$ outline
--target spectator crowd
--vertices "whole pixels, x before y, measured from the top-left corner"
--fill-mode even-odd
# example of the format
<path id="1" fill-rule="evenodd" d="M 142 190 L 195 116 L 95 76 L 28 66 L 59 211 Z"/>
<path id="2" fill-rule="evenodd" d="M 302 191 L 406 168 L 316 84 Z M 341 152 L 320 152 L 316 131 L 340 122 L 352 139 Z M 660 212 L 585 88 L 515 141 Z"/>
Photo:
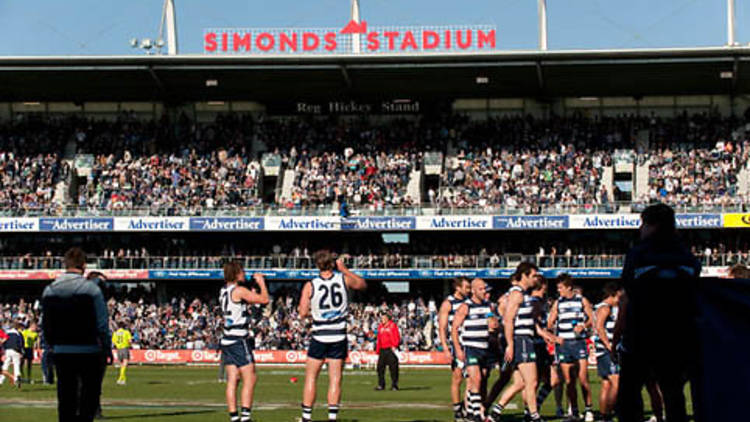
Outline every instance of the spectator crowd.
<path id="1" fill-rule="evenodd" d="M 695 207 L 702 205 L 729 206 L 743 203 L 747 196 L 738 190 L 738 179 L 740 170 L 747 165 L 750 151 L 747 144 L 739 145 L 719 143 L 714 149 L 663 150 L 651 156 L 649 176 L 649 189 L 647 198 L 643 198 L 645 203 L 658 202 Z"/>
<path id="2" fill-rule="evenodd" d="M 448 168 L 442 178 L 444 188 L 437 199 L 440 208 L 490 208 L 502 204 L 506 209 L 519 210 L 533 214 L 540 213 L 542 207 L 557 207 L 564 209 L 579 206 L 607 205 L 611 200 L 602 184 L 603 167 L 611 165 L 608 155 L 601 151 L 577 151 L 573 145 L 561 145 L 559 149 L 525 150 L 514 152 L 506 150 L 494 151 L 490 148 L 479 152 L 459 153 L 455 168 Z"/>
<path id="3" fill-rule="evenodd" d="M 196 298 L 174 297 L 166 303 L 159 304 L 149 301 L 148 294 L 138 298 L 110 298 L 107 303 L 110 319 L 110 329 L 113 333 L 122 323 L 133 333 L 133 348 L 166 350 L 185 349 L 217 349 L 222 330 L 223 315 L 215 299 Z M 348 335 L 350 350 L 375 351 L 376 332 L 379 316 L 383 312 L 390 313 L 402 333 L 404 351 L 433 350 L 437 343 L 437 311 L 435 302 L 431 300 L 426 303 L 420 298 L 414 298 L 397 303 L 352 303 L 350 307 Z M 251 329 L 256 349 L 273 350 L 304 350 L 310 344 L 309 324 L 300 320 L 297 313 L 298 294 L 281 292 L 266 306 L 255 305 L 252 311 Z M 40 303 L 21 300 L 15 303 L 0 304 L 0 328 L 18 320 L 27 326 L 32 322 L 39 322 Z"/>
<path id="4" fill-rule="evenodd" d="M 203 211 L 218 208 L 251 208 L 259 205 L 258 181 L 261 176 L 259 161 L 249 159 L 242 152 L 230 156 L 226 150 L 205 154 L 190 153 L 182 156 L 174 154 L 133 157 L 127 150 L 119 160 L 112 154 L 97 157 L 85 184 L 79 188 L 78 207 L 94 211 L 103 209 L 114 211 L 133 209 L 146 209 L 153 215 L 163 214 L 165 209 L 171 215 L 201 215 Z"/>
<path id="5" fill-rule="evenodd" d="M 331 117 L 319 118 L 272 118 L 264 115 L 220 114 L 211 122 L 196 122 L 185 115 L 146 121 L 129 112 L 110 120 L 22 115 L 0 125 L 0 209 L 20 215 L 38 211 L 54 215 L 64 206 L 105 213 L 141 209 L 150 214 L 195 215 L 216 209 L 251 209 L 304 210 L 323 207 L 362 207 L 377 210 L 417 206 L 425 203 L 447 209 L 503 207 L 533 214 L 549 209 L 603 209 L 619 199 L 603 178 L 617 150 L 635 151 L 639 164 L 649 163 L 648 190 L 631 199 L 637 203 L 664 202 L 674 205 L 738 205 L 747 199 L 740 183 L 740 172 L 747 166 L 750 147 L 743 119 L 707 113 L 662 118 L 653 116 L 586 117 L 580 116 L 537 118 L 529 116 L 474 118 L 456 114 L 385 119 Z M 445 159 L 438 185 L 425 186 L 424 198 L 413 198 L 407 190 L 413 170 L 422 170 L 424 153 L 441 151 Z M 284 195 L 263 186 L 263 155 L 272 156 L 283 170 L 294 170 L 294 177 Z M 91 157 L 83 172 L 81 178 L 73 178 L 70 159 L 77 153 Z M 56 196 L 56 186 L 62 181 L 64 189 Z"/>
<path id="6" fill-rule="evenodd" d="M 296 163 L 294 185 L 290 201 L 282 200 L 282 205 L 287 208 L 303 208 L 337 202 L 343 202 L 358 207 L 369 205 L 382 210 L 387 206 L 402 207 L 414 206 L 415 201 L 407 194 L 406 190 L 413 164 L 407 154 L 398 153 L 390 154 L 383 152 L 376 155 L 364 154 L 355 154 L 353 148 L 348 148 L 342 153 L 325 153 L 315 156 L 304 156 Z"/>

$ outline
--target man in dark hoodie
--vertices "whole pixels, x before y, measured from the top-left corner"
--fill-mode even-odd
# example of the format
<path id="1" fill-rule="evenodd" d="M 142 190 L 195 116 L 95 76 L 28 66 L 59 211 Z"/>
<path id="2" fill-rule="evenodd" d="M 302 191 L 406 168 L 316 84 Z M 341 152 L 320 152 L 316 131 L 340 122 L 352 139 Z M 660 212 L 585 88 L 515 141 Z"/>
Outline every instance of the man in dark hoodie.
<path id="1" fill-rule="evenodd" d="M 663 204 L 648 206 L 641 214 L 640 243 L 630 250 L 625 261 L 622 277 L 622 284 L 625 290 L 624 301 L 620 307 L 613 344 L 619 345 L 621 364 L 620 388 L 617 402 L 619 420 L 624 422 L 643 421 L 643 404 L 641 392 L 647 381 L 654 380 L 658 383 L 664 396 L 667 418 L 671 422 L 687 422 L 684 393 L 684 386 L 692 374 L 697 358 L 696 325 L 696 289 L 701 270 L 700 263 L 680 241 L 677 236 L 674 210 Z"/>

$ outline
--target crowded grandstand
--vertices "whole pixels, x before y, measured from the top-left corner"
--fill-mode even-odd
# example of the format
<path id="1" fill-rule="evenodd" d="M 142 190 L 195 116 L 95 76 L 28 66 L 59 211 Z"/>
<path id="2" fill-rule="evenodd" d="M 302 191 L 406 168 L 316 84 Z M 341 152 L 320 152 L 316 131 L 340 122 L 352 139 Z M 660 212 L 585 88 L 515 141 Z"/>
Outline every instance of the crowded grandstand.
<path id="1" fill-rule="evenodd" d="M 457 209 L 483 213 L 553 214 L 558 213 L 616 212 L 621 208 L 661 202 L 683 209 L 741 210 L 745 200 L 748 143 L 744 119 L 721 116 L 714 111 L 690 115 L 686 112 L 672 118 L 631 116 L 590 118 L 582 116 L 542 118 L 514 116 L 472 120 L 454 113 L 438 118 L 395 119 L 382 123 L 332 117 L 326 119 L 282 118 L 220 113 L 212 123 L 198 123 L 182 115 L 172 123 L 166 118 L 144 122 L 124 112 L 111 121 L 77 117 L 48 118 L 22 115 L 4 125 L 0 163 L 4 171 L 2 205 L 5 215 L 27 216 L 40 215 L 58 216 L 126 214 L 157 215 L 214 215 L 239 211 L 257 214 L 272 212 L 336 212 L 343 206 L 367 214 L 398 210 L 403 213 L 429 207 L 448 214 Z M 444 157 L 438 182 L 422 191 L 419 185 L 429 153 Z M 269 199 L 263 192 L 263 160 L 276 162 L 281 191 Z M 613 169 L 618 159 L 636 165 L 636 188 L 614 183 Z M 24 145 L 47 146 L 44 154 L 35 154 Z M 61 158 L 66 154 L 81 158 L 74 161 Z"/>
<path id="2" fill-rule="evenodd" d="M 116 380 L 108 374 L 98 412 L 117 417 L 218 418 L 216 401 L 202 397 L 225 383 L 230 422 L 251 421 L 246 390 L 258 382 L 260 420 L 311 422 L 318 372 L 329 373 L 328 421 L 338 420 L 342 373 L 379 377 L 344 385 L 343 395 L 360 394 L 344 420 L 495 422 L 517 417 L 537 421 L 544 417 L 613 421 L 620 364 L 633 338 L 620 339 L 627 300 L 639 300 L 635 281 L 642 275 L 685 282 L 669 292 L 676 300 L 657 302 L 661 287 L 634 311 L 665 311 L 652 325 L 671 323 L 675 339 L 690 325 L 693 287 L 720 289 L 729 278 L 746 278 L 750 259 L 750 163 L 750 71 L 744 65 L 750 48 L 725 48 L 609 51 L 433 52 L 429 54 L 268 55 L 194 56 L 0 58 L 0 340 L 9 351 L 0 378 L 23 392 L 0 400 L 0 408 L 33 405 L 48 413 L 51 401 L 37 384 L 53 384 L 54 355 L 94 354 L 102 374 L 113 359 L 120 370 Z M 648 374 L 649 407 L 654 421 L 662 422 L 677 389 L 660 374 Z M 224 53 L 244 44 L 244 38 L 212 29 L 204 36 Z M 636 258 L 648 260 L 667 250 L 678 256 L 680 266 L 634 265 Z M 60 345 L 69 324 L 90 336 Z M 666 333 L 647 342 L 649 349 L 670 346 Z M 21 356 L 28 369 L 11 373 L 7 366 Z M 680 359 L 699 349 L 685 340 Z M 391 391 L 384 392 L 386 359 L 391 379 Z M 648 241 L 657 243 L 658 254 L 641 251 Z M 143 416 L 149 406 L 174 412 Z M 701 421 L 698 404 L 682 405 Z M 241 408 L 233 403 L 242 377 Z M 353 20 L 346 31 L 367 28 Z M 388 407 L 416 413 L 401 417 Z M 398 364 L 407 370 L 399 382 Z M 384 394 L 372 401 L 373 388 Z"/>

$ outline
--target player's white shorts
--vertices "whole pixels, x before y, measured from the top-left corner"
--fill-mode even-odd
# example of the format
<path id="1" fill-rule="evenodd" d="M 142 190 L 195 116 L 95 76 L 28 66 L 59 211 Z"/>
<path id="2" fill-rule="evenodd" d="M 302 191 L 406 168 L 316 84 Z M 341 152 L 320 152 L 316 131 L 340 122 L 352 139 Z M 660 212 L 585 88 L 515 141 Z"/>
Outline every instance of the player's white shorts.
<path id="1" fill-rule="evenodd" d="M 5 359 L 3 363 L 2 370 L 7 372 L 9 368 L 12 364 L 14 369 L 13 375 L 16 377 L 20 376 L 20 368 L 22 355 L 14 350 L 5 350 Z"/>

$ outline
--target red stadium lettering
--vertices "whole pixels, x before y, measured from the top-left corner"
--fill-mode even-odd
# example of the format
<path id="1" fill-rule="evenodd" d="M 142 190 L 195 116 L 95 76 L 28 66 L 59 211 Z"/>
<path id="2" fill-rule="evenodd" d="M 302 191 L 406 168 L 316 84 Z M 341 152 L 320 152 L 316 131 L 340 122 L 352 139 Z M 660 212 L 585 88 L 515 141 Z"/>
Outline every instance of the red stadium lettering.
<path id="1" fill-rule="evenodd" d="M 463 40 L 462 36 L 462 32 L 465 32 L 460 30 L 456 31 L 457 39 L 456 38 L 457 45 L 459 48 L 464 49 L 471 47 L 472 34 L 472 30 L 465 30 L 466 34 L 466 40 Z"/>
<path id="2" fill-rule="evenodd" d="M 260 53 L 335 52 L 353 52 L 353 45 L 347 41 L 352 40 L 348 37 L 345 48 L 339 43 L 338 34 L 345 33 L 347 37 L 351 34 L 360 34 L 363 43 L 361 52 L 377 52 L 381 51 L 400 52 L 420 51 L 425 52 L 437 49 L 445 50 L 494 49 L 497 44 L 497 31 L 491 27 L 456 29 L 445 29 L 449 27 L 409 27 L 399 31 L 374 27 L 368 33 L 364 27 L 352 27 L 358 31 L 349 32 L 326 30 L 295 31 L 291 29 L 282 31 L 257 29 L 251 32 L 243 29 L 206 32 L 204 36 L 204 52 L 249 52 L 253 50 Z"/>
<path id="3" fill-rule="evenodd" d="M 494 49 L 496 46 L 496 31 L 492 30 L 486 33 L 481 30 L 477 30 L 478 46 L 480 48 L 484 48 L 485 44 L 489 44 L 490 48 Z"/>
<path id="4" fill-rule="evenodd" d="M 208 52 L 213 52 L 217 50 L 218 45 L 216 40 L 217 36 L 216 32 L 211 32 L 204 35 L 204 50 Z"/>
<path id="5" fill-rule="evenodd" d="M 388 49 L 390 50 L 394 50 L 395 48 L 395 38 L 399 36 L 399 32 L 395 31 L 387 31 L 382 34 L 387 38 L 388 38 Z"/>
<path id="6" fill-rule="evenodd" d="M 227 34 L 226 32 L 222 34 L 222 37 L 221 50 L 225 52 L 228 50 L 228 32 Z"/>
<path id="7" fill-rule="evenodd" d="M 336 33 L 331 32 L 327 33 L 326 33 L 324 37 L 325 41 L 325 47 L 324 45 L 325 50 L 330 51 L 334 51 L 337 47 Z"/>
<path id="8" fill-rule="evenodd" d="M 249 51 L 251 47 L 251 33 L 246 33 L 242 35 L 236 32 L 233 36 L 233 48 L 236 53 L 242 47 L 244 47 L 245 51 Z"/>
<path id="9" fill-rule="evenodd" d="M 314 33 L 309 32 L 305 32 L 302 36 L 303 51 L 309 51 L 316 50 L 320 44 L 320 39 L 318 35 Z"/>
<path id="10" fill-rule="evenodd" d="M 401 50 L 405 50 L 408 48 L 415 50 L 419 49 L 418 48 L 414 35 L 411 31 L 407 31 L 404 36 L 403 40 L 400 47 Z"/>
<path id="11" fill-rule="evenodd" d="M 372 51 L 377 50 L 380 48 L 379 32 L 370 32 L 367 36 L 368 45 L 367 48 Z"/>
<path id="12" fill-rule="evenodd" d="M 295 32 L 291 34 L 291 38 L 287 33 L 281 33 L 279 37 L 280 51 L 286 51 L 287 46 L 292 51 L 297 51 L 298 45 L 298 34 Z"/>
<path id="13" fill-rule="evenodd" d="M 422 48 L 425 50 L 437 48 L 439 45 L 440 39 L 439 41 L 439 36 L 435 31 L 425 30 L 422 37 Z"/>
<path id="14" fill-rule="evenodd" d="M 275 39 L 272 34 L 266 32 L 260 34 L 256 39 L 256 47 L 262 51 L 269 51 L 274 48 L 275 43 Z M 264 40 L 268 40 L 265 42 L 264 44 Z"/>

